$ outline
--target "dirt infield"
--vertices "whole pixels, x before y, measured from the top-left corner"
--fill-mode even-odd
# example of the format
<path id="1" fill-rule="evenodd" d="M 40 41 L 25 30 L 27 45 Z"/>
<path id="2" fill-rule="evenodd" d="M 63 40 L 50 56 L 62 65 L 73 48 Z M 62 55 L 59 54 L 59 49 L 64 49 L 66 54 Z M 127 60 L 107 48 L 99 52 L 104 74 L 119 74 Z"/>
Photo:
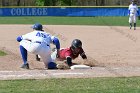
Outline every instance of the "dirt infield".
<path id="1" fill-rule="evenodd" d="M 61 47 L 68 47 L 73 39 L 77 38 L 81 39 L 83 43 L 83 47 L 90 60 L 95 63 L 96 66 L 89 70 L 82 70 L 84 69 L 78 70 L 48 70 L 44 69 L 44 65 L 43 62 L 37 62 L 35 61 L 35 57 L 34 55 L 29 53 L 29 57 L 28 59 L 31 69 L 29 70 L 24 70 L 20 68 L 22 61 L 19 50 L 19 44 L 16 40 L 17 35 L 18 36 L 32 31 L 31 26 L 32 25 L 0 25 L 0 49 L 5 51 L 9 54 L 8 55 L 4 57 L 0 57 L 0 79 L 5 79 L 20 78 L 24 77 L 25 78 L 38 78 L 45 77 L 43 78 L 51 77 L 55 77 L 53 78 L 60 77 L 92 77 L 107 77 L 116 76 L 114 77 L 140 76 L 140 63 L 139 65 L 140 57 L 140 48 L 139 50 L 140 42 L 140 32 L 140 28 L 137 28 L 137 30 L 131 30 L 130 31 L 128 27 L 110 26 L 74 26 L 68 25 L 70 26 L 64 25 L 44 25 L 44 29 L 48 32 L 59 37 L 61 43 Z M 80 57 L 73 62 L 81 62 L 82 60 Z"/>

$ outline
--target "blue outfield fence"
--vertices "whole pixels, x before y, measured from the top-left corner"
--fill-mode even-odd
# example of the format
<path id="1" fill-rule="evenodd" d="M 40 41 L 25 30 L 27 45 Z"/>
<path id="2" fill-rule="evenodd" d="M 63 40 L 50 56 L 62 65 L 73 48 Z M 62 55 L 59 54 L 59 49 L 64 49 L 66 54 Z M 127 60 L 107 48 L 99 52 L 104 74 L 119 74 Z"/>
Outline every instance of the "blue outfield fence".
<path id="1" fill-rule="evenodd" d="M 13 8 L 0 8 L 0 16 L 88 16 L 86 17 L 91 16 L 127 16 L 128 14 L 128 7 L 15 7 Z"/>

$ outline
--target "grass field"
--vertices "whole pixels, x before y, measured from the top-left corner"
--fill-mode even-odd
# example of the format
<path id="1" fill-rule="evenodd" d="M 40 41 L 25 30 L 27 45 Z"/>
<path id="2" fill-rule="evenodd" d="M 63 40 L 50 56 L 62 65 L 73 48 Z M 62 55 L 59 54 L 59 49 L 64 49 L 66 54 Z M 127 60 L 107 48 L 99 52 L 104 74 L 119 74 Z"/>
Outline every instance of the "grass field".
<path id="1" fill-rule="evenodd" d="M 37 22 L 44 24 L 51 25 L 94 25 L 109 26 L 129 26 L 128 19 L 128 17 L 0 17 L 0 24 L 33 24 Z M 139 26 L 140 25 L 140 21 L 137 21 L 137 25 Z"/>
<path id="2" fill-rule="evenodd" d="M 56 79 L 52 78 L 53 79 L 34 80 L 12 80 L 0 81 L 0 93 L 140 93 L 140 77 L 127 77 L 125 78 L 94 78 L 80 79 L 76 79 L 72 78 L 68 79 L 64 78 L 60 79 Z M 86 25 L 113 26 L 128 26 L 128 17 L 0 17 L 0 24 L 33 24 L 37 22 L 44 24 L 51 25 Z M 1 51 L 0 50 L 0 55 L 4 55 L 6 54 Z M 138 27 L 140 25 L 140 21 L 137 21 L 138 25 L 137 23 Z"/>
<path id="3" fill-rule="evenodd" d="M 97 78 L 79 79 L 64 79 L 66 78 L 59 79 L 51 78 L 53 79 L 35 80 L 14 80 L 0 81 L 0 93 L 140 93 L 140 78 L 136 77 L 132 77 L 134 78 Z"/>
<path id="4" fill-rule="evenodd" d="M 0 50 L 0 56 L 4 56 L 7 55 L 5 52 Z"/>

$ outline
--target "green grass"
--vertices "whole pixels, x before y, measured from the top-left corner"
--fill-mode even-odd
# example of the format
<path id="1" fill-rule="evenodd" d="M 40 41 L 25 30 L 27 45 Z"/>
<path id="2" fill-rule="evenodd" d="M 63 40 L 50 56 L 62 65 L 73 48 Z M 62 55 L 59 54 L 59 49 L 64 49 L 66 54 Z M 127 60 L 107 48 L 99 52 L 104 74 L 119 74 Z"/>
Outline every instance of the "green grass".
<path id="1" fill-rule="evenodd" d="M 128 78 L 100 78 L 74 79 L 67 79 L 63 78 L 61 79 L 57 79 L 51 78 L 53 79 L 37 80 L 14 80 L 0 81 L 0 93 L 140 93 L 140 77 L 130 77 Z M 128 26 L 128 17 L 0 17 L 0 24 L 33 24 L 37 22 L 44 24 L 51 25 L 92 25 L 111 26 Z M 0 51 L 0 56 L 6 55 L 7 54 L 2 51 Z M 137 25 L 140 26 L 140 21 L 137 21 Z"/>
<path id="2" fill-rule="evenodd" d="M 5 52 L 0 50 L 0 56 L 4 56 L 7 55 Z"/>
<path id="3" fill-rule="evenodd" d="M 65 78 L 59 79 L 54 79 L 56 78 L 41 80 L 14 80 L 0 81 L 0 93 L 140 93 L 140 77 L 133 77 L 129 78 L 100 78 L 76 79 L 63 79 Z"/>
<path id="4" fill-rule="evenodd" d="M 127 26 L 129 25 L 128 21 L 128 17 L 0 17 L 0 24 L 33 24 L 37 22 L 44 24 L 51 25 L 94 25 L 109 26 Z M 137 21 L 137 25 L 139 26 L 140 25 L 140 21 Z"/>

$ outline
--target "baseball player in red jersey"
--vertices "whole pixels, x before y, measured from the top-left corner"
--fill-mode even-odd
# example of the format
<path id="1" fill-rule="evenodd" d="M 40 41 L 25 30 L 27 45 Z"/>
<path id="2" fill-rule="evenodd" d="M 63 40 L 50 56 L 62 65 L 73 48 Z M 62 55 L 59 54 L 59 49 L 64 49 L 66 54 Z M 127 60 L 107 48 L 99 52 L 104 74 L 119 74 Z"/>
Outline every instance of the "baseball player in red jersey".
<path id="1" fill-rule="evenodd" d="M 57 61 L 65 61 L 66 63 L 69 67 L 73 65 L 72 60 L 73 60 L 79 56 L 80 55 L 83 59 L 87 59 L 87 57 L 82 47 L 82 42 L 78 39 L 74 39 L 72 42 L 71 46 L 67 48 L 60 49 L 59 54 L 59 56 L 57 56 L 57 51 L 54 51 L 51 56 L 54 62 Z"/>
<path id="2" fill-rule="evenodd" d="M 68 68 L 73 65 L 72 60 L 76 59 L 79 55 L 83 58 L 83 59 L 87 61 L 86 58 L 87 60 L 87 57 L 82 47 L 82 43 L 81 40 L 77 39 L 74 39 L 72 42 L 71 46 L 67 48 L 61 48 L 59 52 L 59 55 L 56 49 L 54 51 L 51 55 L 51 57 L 53 61 L 53 62 L 60 61 L 64 61 L 66 64 L 67 65 L 57 64 L 57 67 L 55 68 L 62 69 Z M 40 59 L 38 55 L 36 55 L 36 60 L 39 61 L 40 61 Z"/>

